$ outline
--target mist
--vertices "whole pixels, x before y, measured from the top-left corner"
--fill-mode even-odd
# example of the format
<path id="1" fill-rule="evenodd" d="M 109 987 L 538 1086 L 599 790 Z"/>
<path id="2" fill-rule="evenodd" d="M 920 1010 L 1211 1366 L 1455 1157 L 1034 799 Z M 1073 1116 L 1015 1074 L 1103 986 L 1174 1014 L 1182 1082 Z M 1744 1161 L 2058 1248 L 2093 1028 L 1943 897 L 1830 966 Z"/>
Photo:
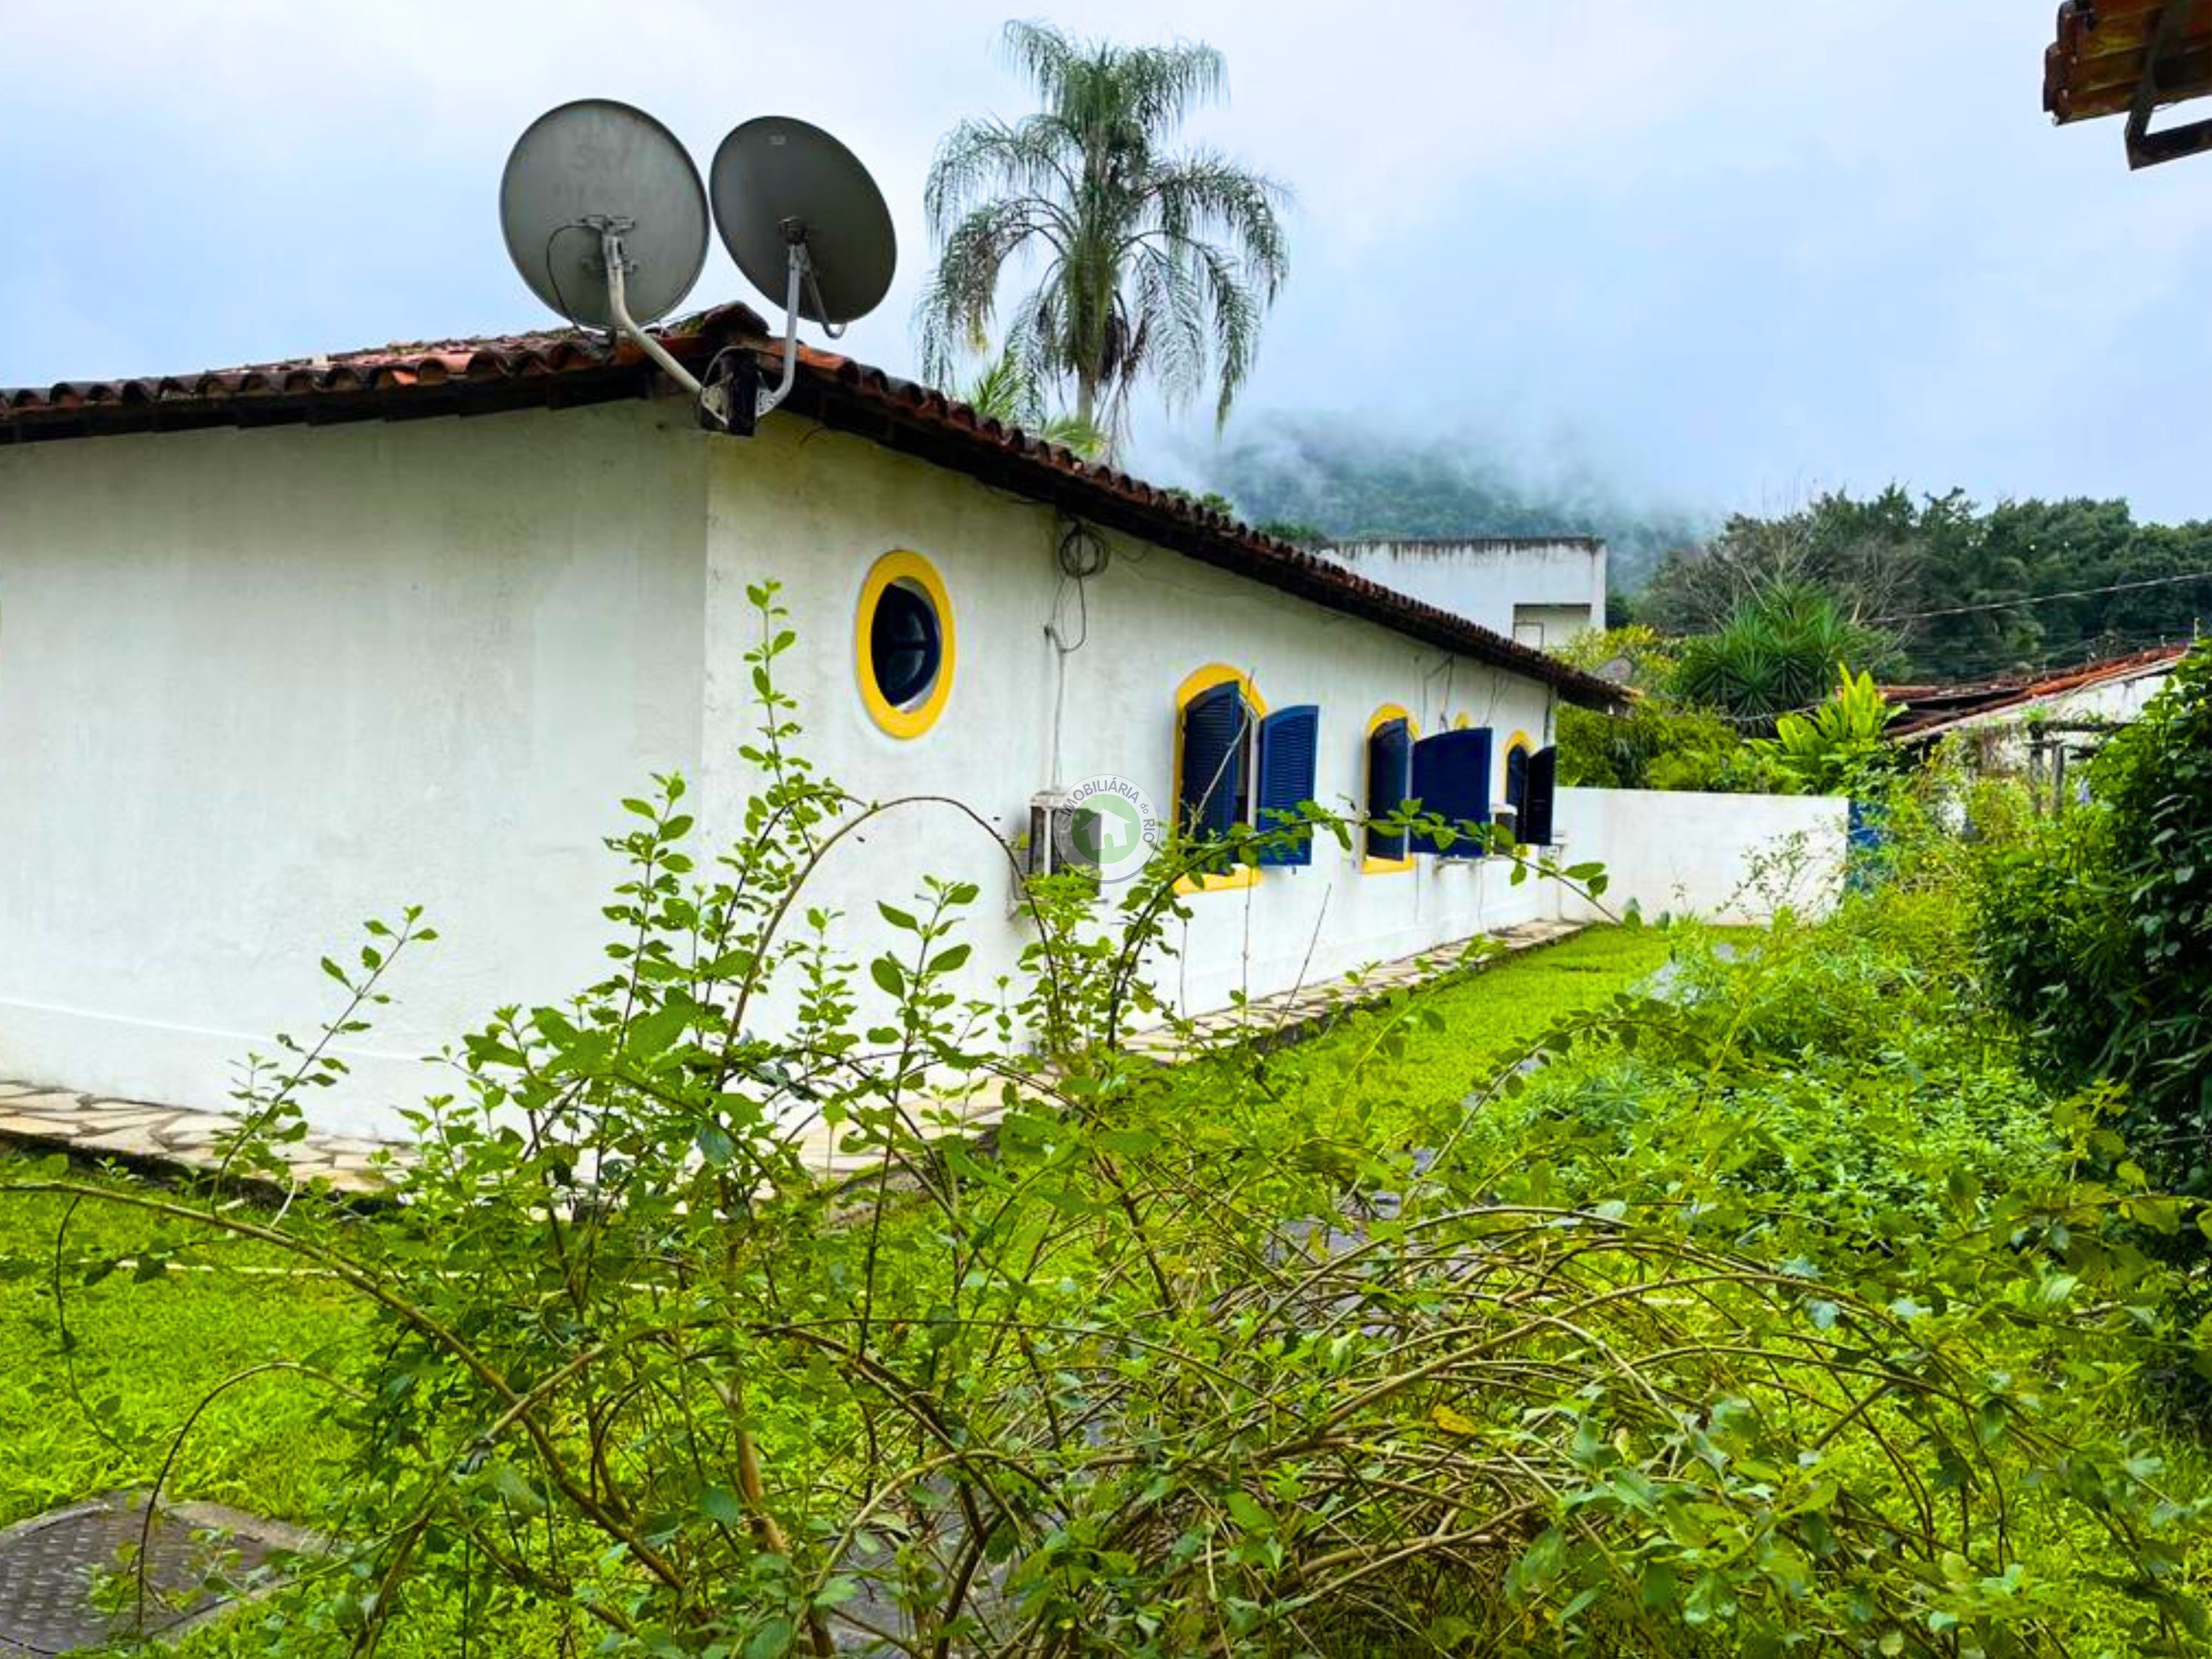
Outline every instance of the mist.
<path id="1" fill-rule="evenodd" d="M 1698 541 L 1718 526 L 1720 513 L 1641 495 L 1595 459 L 1559 444 L 1535 456 L 1516 453 L 1513 445 L 1422 429 L 1395 434 L 1377 428 L 1371 416 L 1321 411 L 1271 411 L 1238 417 L 1234 434 L 1216 446 L 1183 450 L 1178 468 L 1197 489 L 1225 495 L 1248 521 L 1289 520 L 1314 526 L 1333 538 L 1595 535 L 1608 542 L 1613 585 L 1635 589 L 1669 550 Z"/>

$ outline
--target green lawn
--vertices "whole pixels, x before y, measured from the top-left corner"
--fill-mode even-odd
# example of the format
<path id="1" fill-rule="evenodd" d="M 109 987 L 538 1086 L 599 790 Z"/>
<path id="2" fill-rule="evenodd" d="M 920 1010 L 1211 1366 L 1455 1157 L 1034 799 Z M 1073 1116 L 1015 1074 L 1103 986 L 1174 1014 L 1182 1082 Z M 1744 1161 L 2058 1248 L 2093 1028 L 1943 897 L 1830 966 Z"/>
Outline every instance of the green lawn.
<path id="1" fill-rule="evenodd" d="M 1317 1040 L 1283 1053 L 1270 1063 L 1278 1087 L 1305 1122 L 1370 1146 L 1401 1143 L 1411 1124 L 1487 1083 L 1561 1018 L 1595 1007 L 1647 980 L 1668 962 L 1680 936 L 1670 928 L 1591 928 L 1557 944 L 1503 960 L 1436 988 L 1353 1017 Z M 1757 930 L 1707 930 L 1705 936 L 1755 936 Z"/>
<path id="2" fill-rule="evenodd" d="M 0 1194 L 0 1525 L 86 1494 L 150 1480 L 178 1428 L 207 1391 L 247 1367 L 275 1359 L 307 1360 L 342 1352 L 363 1340 L 367 1318 L 335 1288 L 270 1256 L 225 1243 L 197 1263 L 140 1283 L 127 1267 L 85 1284 L 109 1261 L 137 1255 L 161 1230 L 130 1212 L 87 1204 L 77 1208 L 64 1253 L 64 1309 L 76 1349 L 77 1386 L 72 1390 L 55 1326 L 54 1243 L 65 1206 L 47 1197 Z M 1669 954 L 1665 932 L 1595 929 L 1417 996 L 1390 1016 L 1358 1018 L 1272 1062 L 1293 1085 L 1286 1098 L 1294 1110 L 1317 1111 L 1324 1100 L 1364 1109 L 1464 1095 L 1492 1054 L 1527 1042 L 1563 1013 L 1594 1006 L 1652 973 Z M 230 1503 L 286 1519 L 305 1513 L 307 1495 L 327 1472 L 316 1455 L 331 1438 L 321 1419 L 329 1393 L 298 1375 L 273 1373 L 246 1381 L 214 1401 L 187 1441 L 171 1484 L 181 1496 Z M 1443 1017 L 1433 1028 L 1407 1018 L 1406 1009 L 1426 1006 Z M 1403 1048 L 1386 1056 L 1378 1033 L 1401 1030 Z M 0 1176 L 16 1161 L 0 1152 Z"/>
<path id="3" fill-rule="evenodd" d="M 62 1200 L 0 1191 L 0 1525 L 74 1498 L 152 1480 L 185 1419 L 228 1377 L 275 1360 L 329 1364 L 343 1372 L 373 1331 L 368 1316 L 335 1286 L 273 1254 L 228 1241 L 202 1245 L 196 1258 L 144 1276 L 116 1264 L 195 1237 L 125 1209 L 84 1202 L 76 1209 L 61 1255 L 64 1310 L 76 1361 L 73 1382 L 56 1323 L 55 1240 L 67 1206 Z M 1380 1136 L 1395 1133 L 1396 1111 L 1455 1101 L 1487 1073 L 1486 1061 L 1532 1039 L 1561 1015 L 1598 1004 L 1651 975 L 1670 954 L 1665 932 L 1594 930 L 1349 1019 L 1322 1036 L 1267 1060 L 1279 1086 L 1273 1108 Z M 167 1489 L 179 1498 L 220 1501 L 283 1519 L 308 1519 L 340 1478 L 345 1431 L 331 1415 L 333 1395 L 307 1376 L 274 1370 L 218 1394 L 186 1438 Z M 223 1651 L 252 1639 L 250 1625 L 195 1641 L 193 1651 Z M 26 1162 L 0 1152 L 0 1182 Z M 119 1189 L 148 1191 L 115 1176 Z"/>
<path id="4" fill-rule="evenodd" d="M 55 1243 L 68 1204 L 48 1197 L 0 1193 L 0 1525 L 69 1500 L 152 1480 L 174 1435 L 200 1399 L 226 1378 L 269 1360 L 327 1360 L 361 1339 L 367 1321 L 327 1283 L 300 1276 L 273 1256 L 223 1243 L 146 1283 L 106 1264 L 139 1255 L 164 1230 L 126 1211 L 85 1203 L 71 1217 L 61 1255 L 62 1307 L 76 1356 L 74 1387 L 56 1322 Z M 317 1455 L 331 1438 L 318 1420 L 329 1393 L 298 1374 L 277 1371 L 246 1379 L 211 1401 L 185 1444 L 171 1481 L 180 1496 L 230 1503 L 287 1519 L 305 1514 L 307 1491 L 326 1469 Z"/>

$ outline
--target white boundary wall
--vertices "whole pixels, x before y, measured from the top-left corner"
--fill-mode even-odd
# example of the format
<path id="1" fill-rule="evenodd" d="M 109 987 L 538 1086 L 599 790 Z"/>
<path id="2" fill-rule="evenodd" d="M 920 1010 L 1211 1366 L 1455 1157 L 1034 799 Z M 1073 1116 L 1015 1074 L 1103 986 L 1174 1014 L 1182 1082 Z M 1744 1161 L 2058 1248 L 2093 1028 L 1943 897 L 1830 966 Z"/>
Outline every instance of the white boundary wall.
<path id="1" fill-rule="evenodd" d="M 1568 919 L 1600 920 L 1607 909 L 1617 914 L 1632 897 L 1648 921 L 1665 913 L 1726 923 L 1763 923 L 1782 907 L 1817 915 L 1832 906 L 1842 888 L 1850 804 L 1844 797 L 1804 797 L 1562 787 L 1558 793 L 1555 819 L 1563 863 L 1602 862 L 1608 883 L 1599 908 L 1577 895 L 1563 896 L 1561 915 Z"/>

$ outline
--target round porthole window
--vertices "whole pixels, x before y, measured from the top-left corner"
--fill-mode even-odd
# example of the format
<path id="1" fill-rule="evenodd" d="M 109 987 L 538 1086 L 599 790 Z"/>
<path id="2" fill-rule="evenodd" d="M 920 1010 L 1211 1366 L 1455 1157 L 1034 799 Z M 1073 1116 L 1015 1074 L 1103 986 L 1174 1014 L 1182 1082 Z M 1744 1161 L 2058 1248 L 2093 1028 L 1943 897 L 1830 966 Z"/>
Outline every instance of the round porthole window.
<path id="1" fill-rule="evenodd" d="M 939 714 L 949 695 L 954 668 L 955 639 L 951 607 L 941 580 L 928 562 L 913 551 L 897 550 L 878 559 L 864 583 L 856 619 L 856 668 L 864 701 L 877 725 L 894 736 L 910 738 L 926 732 Z"/>

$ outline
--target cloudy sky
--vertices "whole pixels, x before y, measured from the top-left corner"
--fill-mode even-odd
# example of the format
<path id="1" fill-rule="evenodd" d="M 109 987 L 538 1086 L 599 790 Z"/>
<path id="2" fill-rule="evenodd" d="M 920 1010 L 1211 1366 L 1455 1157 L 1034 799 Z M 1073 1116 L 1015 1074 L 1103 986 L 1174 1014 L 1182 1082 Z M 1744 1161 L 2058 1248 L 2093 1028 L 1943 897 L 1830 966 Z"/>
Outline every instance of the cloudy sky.
<path id="1" fill-rule="evenodd" d="M 1273 315 L 1249 409 L 1353 411 L 1386 428 L 1448 432 L 1531 465 L 1601 471 L 1634 497 L 1702 509 L 1781 507 L 1825 485 L 1963 485 L 1974 494 L 2124 494 L 2148 517 L 2212 516 L 2195 408 L 2212 356 L 2212 156 L 2130 175 L 2113 121 L 2054 131 L 2038 109 L 2050 0 L 1511 1 L 1068 1 L 1044 14 L 1071 29 L 1141 40 L 1200 35 L 1227 53 L 1233 98 L 1193 130 L 1295 188 L 1291 281 Z M 550 322 L 507 265 L 493 210 L 498 173 L 511 141 L 543 107 L 582 94 L 625 98 L 659 114 L 703 160 L 735 121 L 774 111 L 838 131 L 873 168 L 897 216 L 903 264 L 890 301 L 847 337 L 854 354 L 898 370 L 914 366 L 910 307 L 930 258 L 920 217 L 921 184 L 935 138 L 960 115 L 1025 106 L 995 47 L 1008 2 L 564 1 L 142 0 L 0 7 L 0 199 L 11 256 L 0 269 L 0 385 L 185 369 L 398 340 L 511 330 Z M 1213 435 L 1206 418 L 1142 424 L 1137 464 L 1173 475 Z M 717 247 L 694 301 L 751 296 Z"/>

